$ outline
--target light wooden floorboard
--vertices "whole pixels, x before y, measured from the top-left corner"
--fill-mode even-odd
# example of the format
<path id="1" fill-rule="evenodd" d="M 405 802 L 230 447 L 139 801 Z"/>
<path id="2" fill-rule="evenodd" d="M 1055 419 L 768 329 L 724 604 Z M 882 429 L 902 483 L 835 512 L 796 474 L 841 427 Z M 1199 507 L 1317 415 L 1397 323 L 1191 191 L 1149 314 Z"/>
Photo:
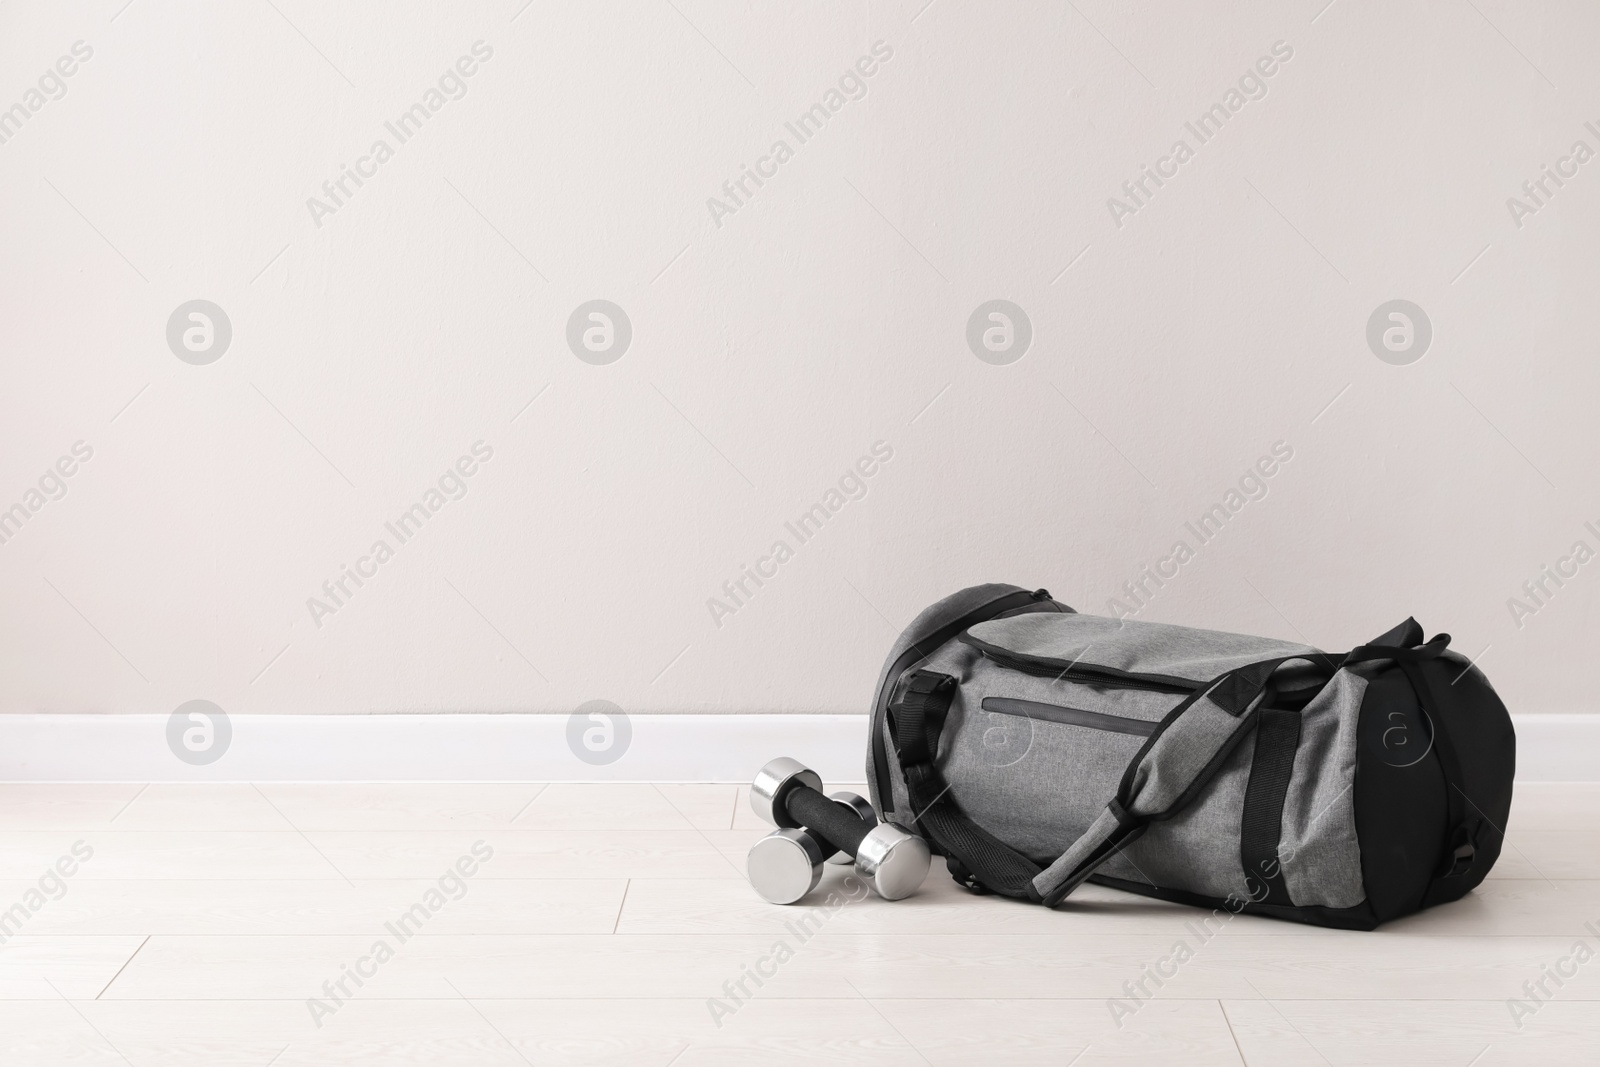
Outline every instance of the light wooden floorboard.
<path id="1" fill-rule="evenodd" d="M 357 1063 L 425 1067 L 508 1067 L 521 1064 L 708 1065 L 847 1063 L 884 1067 L 994 1063 L 1059 1067 L 1079 1056 L 1075 1067 L 1172 1063 L 1205 1067 L 1237 1067 L 1241 1062 L 1217 1001 L 1154 1002 L 1134 1024 L 1118 1030 L 1098 1002 L 866 1000 L 854 997 L 828 1000 L 758 999 L 714 1026 L 702 1000 L 367 1000 L 350 1002 L 315 1028 L 303 1004 L 282 1002 L 0 1004 L 0 1063 L 237 1067 L 308 1067 Z"/>
<path id="2" fill-rule="evenodd" d="M 974 896 L 946 877 L 930 876 L 922 891 L 912 898 L 892 903 L 870 897 L 832 914 L 828 933 L 1059 933 L 1068 926 L 1076 933 L 1184 933 L 1184 924 L 1206 914 L 1189 907 L 1143 898 L 1092 885 L 1083 886 L 1055 912 L 997 896 Z M 1506 880 L 1488 882 L 1459 902 L 1398 920 L 1383 929 L 1388 934 L 1567 936 L 1590 920 L 1600 929 L 1600 881 Z M 744 882 L 734 879 L 633 879 L 619 933 L 781 932 L 796 908 L 775 909 L 755 896 Z M 1241 914 L 1227 920 L 1231 931 L 1242 934 L 1288 937 L 1346 936 L 1341 932 Z M 827 870 L 817 892 L 848 892 L 849 867 Z"/>
<path id="3" fill-rule="evenodd" d="M 1554 1001 L 1517 1030 L 1503 1001 L 1438 1001 L 1411 999 L 1350 1002 L 1255 1000 L 1224 1000 L 1230 1024 L 1250 1067 L 1300 1067 L 1305 1064 L 1412 1064 L 1457 1067 L 1549 1067 L 1600 1063 L 1600 1005 L 1592 1001 Z"/>
<path id="4" fill-rule="evenodd" d="M 415 879 L 364 879 L 349 885 L 337 880 L 84 880 L 74 880 L 67 894 L 30 918 L 25 928 L 29 934 L 94 935 L 339 935 L 374 927 L 374 917 L 393 918 L 412 906 L 418 899 L 420 883 Z M 430 934 L 518 934 L 555 933 L 610 934 L 616 924 L 628 879 L 491 879 L 474 877 L 466 882 L 467 889 L 428 921 Z M 0 901 L 16 901 L 33 883 L 0 882 Z"/>
<path id="5" fill-rule="evenodd" d="M 1170 952 L 1182 933 L 1013 935 L 933 934 L 833 935 L 825 931 L 804 943 L 789 935 L 795 954 L 769 983 L 774 996 L 824 998 L 842 995 L 846 977 L 868 996 L 916 995 L 937 998 L 1089 998 L 1109 995 Z M 1163 988 L 1168 997 L 1252 997 L 1260 993 L 1288 999 L 1370 999 L 1411 996 L 1424 987 L 1431 999 L 1495 999 L 1569 948 L 1571 937 L 1501 937 L 1470 939 L 1346 933 L 1290 938 L 1225 931 L 1203 946 L 1190 936 L 1194 955 Z M 777 937 L 763 934 L 632 935 L 424 935 L 401 944 L 373 982 L 374 993 L 407 998 L 449 997 L 448 978 L 470 996 L 667 998 L 687 988 L 713 991 L 767 954 Z M 387 915 L 377 915 L 367 931 L 347 935 L 163 936 L 152 939 L 104 995 L 114 999 L 304 998 L 384 937 Z M 1560 999 L 1600 1001 L 1600 966 L 1569 980 Z M 561 961 L 558 967 L 529 966 L 535 960 Z"/>
<path id="6" fill-rule="evenodd" d="M 874 1064 L 1439 1064 L 1447 1067 L 1600 1063 L 1600 957 L 1548 989 L 1518 1023 L 1507 1004 L 1583 941 L 1599 953 L 1600 845 L 1600 787 L 1519 786 L 1507 848 L 1491 879 L 1464 900 L 1361 934 L 1238 916 L 1203 941 L 1194 927 L 1207 913 L 1088 886 L 1056 912 L 957 889 L 937 864 L 921 894 L 899 903 L 864 898 L 830 911 L 820 901 L 847 885 L 848 868 L 832 868 L 809 906 L 778 908 L 759 901 L 742 880 L 744 850 L 763 833 L 741 786 L 470 784 L 466 785 L 0 785 L 0 910 L 25 901 L 0 940 L 0 1064 L 88 1065 L 599 1064 L 670 1065 L 833 1062 Z M 1159 987 L 1142 975 L 1181 941 L 1193 952 Z M 94 852 L 68 879 L 39 881 L 77 841 Z M 383 939 L 394 952 L 356 986 L 345 974 Z M 438 904 L 403 941 L 390 927 L 418 903 Z M 789 954 L 758 987 L 747 975 L 782 942 Z"/>
<path id="7" fill-rule="evenodd" d="M 21 933 L 10 936 L 0 948 L 0 1001 L 23 1000 L 94 999 L 106 988 L 146 941 L 143 935 L 68 936 Z"/>

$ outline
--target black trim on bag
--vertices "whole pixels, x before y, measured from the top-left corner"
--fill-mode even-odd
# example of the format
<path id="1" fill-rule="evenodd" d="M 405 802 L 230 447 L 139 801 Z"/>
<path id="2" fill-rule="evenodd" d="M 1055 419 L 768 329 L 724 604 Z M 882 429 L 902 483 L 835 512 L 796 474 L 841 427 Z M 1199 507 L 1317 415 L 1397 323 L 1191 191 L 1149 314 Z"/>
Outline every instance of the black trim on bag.
<path id="1" fill-rule="evenodd" d="M 1292 906 L 1293 902 L 1287 890 L 1278 853 L 1281 837 L 1283 812 L 1301 732 L 1301 717 L 1298 712 L 1276 709 L 1263 709 L 1258 717 L 1254 750 L 1241 819 L 1240 855 L 1248 893 L 1253 900 L 1271 905 Z"/>
<path id="2" fill-rule="evenodd" d="M 1066 706 L 1016 698 L 988 697 L 981 700 L 981 708 L 985 711 L 1037 719 L 1065 725 L 1082 727 L 1101 731 L 1149 737 L 1156 729 L 1159 722 L 1114 715 Z"/>
<path id="3" fill-rule="evenodd" d="M 871 722 L 871 740 L 878 802 L 885 816 L 894 812 L 894 800 L 885 733 L 887 711 L 900 678 L 910 667 L 931 655 L 934 651 L 969 627 L 1015 610 L 1037 604 L 1037 611 L 1073 612 L 1071 608 L 1053 601 L 1048 591 L 1042 588 L 1031 592 L 1023 590 L 1002 595 L 964 614 L 915 643 L 897 658 L 886 673 L 876 699 Z"/>
<path id="4" fill-rule="evenodd" d="M 960 862 L 964 884 L 976 884 L 1010 897 L 1026 897 L 1041 867 L 974 823 L 958 806 L 936 765 L 940 735 L 957 686 L 955 677 L 927 669 L 910 672 L 889 710 L 889 722 L 897 756 L 906 782 L 912 827 L 938 847 L 941 853 Z"/>
<path id="5" fill-rule="evenodd" d="M 1379 922 L 1368 901 L 1344 909 L 1317 905 L 1288 906 L 1249 902 L 1241 898 L 1226 900 L 1181 890 L 1165 888 L 1097 873 L 1086 879 L 1091 883 L 1126 892 L 1179 904 L 1236 914 L 1251 914 L 1331 928 L 1366 931 L 1374 929 Z M 1207 929 L 1213 929 L 1208 921 L 1201 924 Z"/>

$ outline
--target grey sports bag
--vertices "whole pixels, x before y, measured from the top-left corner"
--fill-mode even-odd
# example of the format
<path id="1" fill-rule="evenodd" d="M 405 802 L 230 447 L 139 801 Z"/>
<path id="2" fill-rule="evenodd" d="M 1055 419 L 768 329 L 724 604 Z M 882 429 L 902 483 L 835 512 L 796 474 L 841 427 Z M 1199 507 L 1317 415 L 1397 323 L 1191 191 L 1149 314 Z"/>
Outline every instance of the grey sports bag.
<path id="1" fill-rule="evenodd" d="M 916 828 L 966 887 L 1055 906 L 1085 880 L 1162 899 L 1360 930 L 1462 896 L 1482 881 L 1500 852 L 1513 790 L 1514 734 L 1507 711 L 1483 675 L 1438 635 L 1427 641 L 1414 619 L 1341 656 L 1293 642 L 1076 613 L 1041 590 L 983 584 L 950 596 L 924 611 L 895 643 L 879 681 L 866 766 L 873 804 L 882 818 Z"/>

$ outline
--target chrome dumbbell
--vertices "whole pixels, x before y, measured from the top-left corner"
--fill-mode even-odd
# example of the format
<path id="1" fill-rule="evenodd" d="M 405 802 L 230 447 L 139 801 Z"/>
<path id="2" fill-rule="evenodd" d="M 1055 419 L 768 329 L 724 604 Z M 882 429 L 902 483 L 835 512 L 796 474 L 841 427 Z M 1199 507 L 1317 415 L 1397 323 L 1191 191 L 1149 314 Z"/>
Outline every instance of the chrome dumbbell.
<path id="1" fill-rule="evenodd" d="M 751 801 L 756 814 L 769 824 L 783 828 L 802 828 L 775 799 L 791 784 L 803 784 L 818 792 L 822 791 L 822 781 L 816 773 L 793 759 L 781 756 L 763 767 L 752 784 Z M 827 794 L 827 798 L 848 807 L 870 827 L 877 823 L 876 814 L 868 800 L 847 790 Z M 825 862 L 837 864 L 854 863 L 854 857 L 842 850 L 836 850 Z"/>
<path id="2" fill-rule="evenodd" d="M 878 823 L 869 804 L 857 795 L 847 793 L 823 794 L 820 776 L 795 760 L 782 756 L 763 767 L 752 784 L 751 803 L 758 816 L 779 828 L 756 843 L 748 855 L 747 872 L 752 885 L 765 900 L 782 905 L 797 902 L 819 883 L 825 858 L 853 863 L 856 872 L 879 896 L 892 901 L 914 893 L 926 877 L 932 855 L 923 839 L 892 823 Z"/>
<path id="3" fill-rule="evenodd" d="M 867 799 L 849 791 L 837 791 L 827 794 L 827 798 L 850 809 L 870 827 L 877 825 L 876 813 Z M 852 864 L 855 858 L 841 849 L 829 856 L 826 862 L 834 864 Z"/>

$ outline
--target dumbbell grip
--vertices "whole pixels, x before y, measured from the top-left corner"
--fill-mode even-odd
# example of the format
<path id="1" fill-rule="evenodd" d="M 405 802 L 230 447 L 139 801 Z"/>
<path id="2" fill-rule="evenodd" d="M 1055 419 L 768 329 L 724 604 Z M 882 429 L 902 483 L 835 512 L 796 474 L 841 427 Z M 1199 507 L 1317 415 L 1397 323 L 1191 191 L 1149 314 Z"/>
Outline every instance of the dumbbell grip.
<path id="1" fill-rule="evenodd" d="M 853 857 L 872 826 L 844 805 L 805 785 L 796 785 L 788 791 L 784 799 L 786 809 L 793 819 L 835 850 L 844 852 Z"/>

